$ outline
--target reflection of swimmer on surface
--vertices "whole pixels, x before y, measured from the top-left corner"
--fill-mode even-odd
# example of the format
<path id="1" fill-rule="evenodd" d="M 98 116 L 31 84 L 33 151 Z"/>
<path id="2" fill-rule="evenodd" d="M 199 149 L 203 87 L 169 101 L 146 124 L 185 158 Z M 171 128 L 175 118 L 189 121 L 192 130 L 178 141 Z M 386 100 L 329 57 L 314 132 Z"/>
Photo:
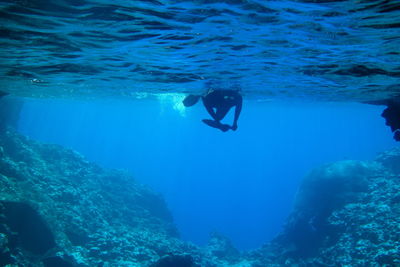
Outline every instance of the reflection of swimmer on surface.
<path id="1" fill-rule="evenodd" d="M 400 141 L 400 100 L 390 100 L 386 102 L 387 108 L 383 111 L 382 115 L 386 120 L 386 125 L 390 126 L 391 130 L 394 134 L 394 138 L 396 141 Z"/>
<path id="2" fill-rule="evenodd" d="M 204 105 L 206 109 L 213 119 L 214 120 L 204 119 L 202 121 L 209 126 L 219 129 L 224 132 L 228 131 L 230 129 L 234 131 L 238 128 L 237 123 L 242 107 L 242 97 L 238 90 L 222 90 L 210 89 L 204 96 L 194 95 L 189 95 L 182 101 L 186 108 L 192 106 L 197 103 L 201 96 Z M 235 108 L 234 120 L 232 126 L 225 124 L 221 123 L 221 121 L 226 115 L 232 107 L 236 107 Z"/>

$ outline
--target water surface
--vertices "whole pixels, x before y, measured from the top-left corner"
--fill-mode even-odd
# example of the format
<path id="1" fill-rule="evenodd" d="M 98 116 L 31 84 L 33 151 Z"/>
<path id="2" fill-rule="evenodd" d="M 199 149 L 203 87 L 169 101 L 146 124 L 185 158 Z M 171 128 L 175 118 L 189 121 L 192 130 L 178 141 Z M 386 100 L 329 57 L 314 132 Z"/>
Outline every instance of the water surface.
<path id="1" fill-rule="evenodd" d="M 216 79 L 228 84 L 239 84 L 248 98 L 298 98 L 349 101 L 378 100 L 399 94 L 400 60 L 400 1 L 365 0 L 337 1 L 329 0 L 315 1 L 199 0 L 195 1 L 165 0 L 132 1 L 118 0 L 113 1 L 61 0 L 53 1 L 35 0 L 0 1 L 1 79 L 2 89 L 19 95 L 41 97 L 51 96 L 62 97 L 143 97 L 153 93 L 199 92 L 203 90 L 204 81 Z"/>

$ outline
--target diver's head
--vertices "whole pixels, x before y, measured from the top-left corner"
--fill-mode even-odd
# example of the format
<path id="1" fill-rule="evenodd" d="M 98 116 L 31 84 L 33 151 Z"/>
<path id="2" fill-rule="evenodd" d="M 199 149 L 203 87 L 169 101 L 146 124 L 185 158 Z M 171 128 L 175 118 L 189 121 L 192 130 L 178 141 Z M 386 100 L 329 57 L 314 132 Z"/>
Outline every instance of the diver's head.
<path id="1" fill-rule="evenodd" d="M 199 100 L 201 96 L 199 95 L 188 95 L 182 102 L 185 107 L 189 107 L 195 105 Z"/>

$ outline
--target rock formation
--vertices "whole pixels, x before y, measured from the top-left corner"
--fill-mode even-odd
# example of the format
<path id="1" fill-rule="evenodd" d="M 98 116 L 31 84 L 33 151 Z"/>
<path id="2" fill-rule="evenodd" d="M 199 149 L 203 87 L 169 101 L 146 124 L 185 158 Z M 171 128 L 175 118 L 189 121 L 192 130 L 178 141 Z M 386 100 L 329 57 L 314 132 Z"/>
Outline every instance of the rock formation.
<path id="1" fill-rule="evenodd" d="M 30 140 L 9 129 L 0 135 L 0 228 L 1 262 L 25 264 L 32 263 L 36 266 L 60 266 L 58 262 L 88 266 L 100 266 L 104 263 L 114 266 L 131 266 L 135 264 L 145 265 L 168 253 L 184 251 L 184 243 L 177 241 L 177 231 L 172 221 L 172 217 L 161 197 L 143 186 L 136 183 L 132 177 L 122 171 L 106 171 L 94 164 L 88 162 L 79 154 L 56 145 L 46 145 Z"/>
<path id="2" fill-rule="evenodd" d="M 375 161 L 341 161 L 323 166 L 312 171 L 304 180 L 298 192 L 295 204 L 282 233 L 269 243 L 259 250 L 252 252 L 250 257 L 261 266 L 277 264 L 291 266 L 400 266 L 400 233 L 399 229 L 400 219 L 400 149 L 397 148 L 379 155 Z"/>
<path id="3" fill-rule="evenodd" d="M 48 145 L 33 141 L 17 133 L 11 128 L 0 130 L 0 266 L 39 266 L 49 267 L 78 266 L 211 267 L 230 266 L 235 267 L 292 266 L 400 266 L 400 148 L 383 153 L 374 161 L 344 161 L 328 164 L 311 171 L 300 186 L 293 209 L 282 231 L 276 238 L 259 249 L 245 253 L 237 251 L 227 238 L 217 233 L 212 234 L 208 246 L 202 248 L 180 240 L 171 215 L 162 197 L 144 186 L 139 184 L 126 172 L 114 170 L 105 170 L 87 161 L 79 153 L 54 145 Z"/>

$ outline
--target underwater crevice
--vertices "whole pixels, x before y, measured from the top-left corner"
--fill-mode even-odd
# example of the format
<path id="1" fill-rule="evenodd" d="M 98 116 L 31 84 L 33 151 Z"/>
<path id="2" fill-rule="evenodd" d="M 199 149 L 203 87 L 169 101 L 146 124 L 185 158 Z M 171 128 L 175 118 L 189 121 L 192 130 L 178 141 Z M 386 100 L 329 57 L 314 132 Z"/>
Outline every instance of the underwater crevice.
<path id="1" fill-rule="evenodd" d="M 24 249 L 35 254 L 42 255 L 46 253 L 50 249 L 54 248 L 56 244 L 52 233 L 45 222 L 37 212 L 29 205 L 25 203 L 17 202 L 0 201 L 0 224 L 6 225 L 11 231 L 16 233 L 15 237 L 17 241 L 16 247 L 17 245 Z"/>

